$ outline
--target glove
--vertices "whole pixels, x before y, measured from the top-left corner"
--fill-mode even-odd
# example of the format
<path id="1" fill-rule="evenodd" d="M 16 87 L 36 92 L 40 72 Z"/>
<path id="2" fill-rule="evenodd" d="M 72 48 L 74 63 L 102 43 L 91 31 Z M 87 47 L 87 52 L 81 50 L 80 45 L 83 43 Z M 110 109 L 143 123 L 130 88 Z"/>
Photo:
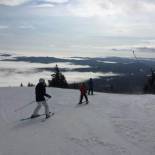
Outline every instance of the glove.
<path id="1" fill-rule="evenodd" d="M 50 98 L 52 97 L 48 94 L 45 94 L 46 97 Z"/>

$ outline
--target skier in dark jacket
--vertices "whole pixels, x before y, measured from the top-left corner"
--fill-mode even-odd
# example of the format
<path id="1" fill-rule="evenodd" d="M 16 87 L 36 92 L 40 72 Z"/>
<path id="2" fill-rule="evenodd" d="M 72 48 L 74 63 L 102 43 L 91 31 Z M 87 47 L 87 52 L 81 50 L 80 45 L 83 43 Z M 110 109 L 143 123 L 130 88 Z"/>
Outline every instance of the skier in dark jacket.
<path id="1" fill-rule="evenodd" d="M 43 107 L 44 105 L 45 110 L 46 118 L 50 117 L 49 107 L 46 101 L 45 96 L 49 98 L 51 98 L 51 96 L 46 93 L 46 89 L 45 86 L 46 88 L 45 80 L 41 78 L 40 80 L 39 78 L 39 82 L 35 88 L 36 101 L 38 105 L 37 106 L 33 112 L 32 116 L 30 117 L 32 118 L 37 117 L 39 114 L 38 113 L 42 105 Z"/>
<path id="2" fill-rule="evenodd" d="M 88 90 L 88 94 L 89 96 L 91 92 L 91 95 L 93 95 L 94 87 L 93 81 L 91 77 L 88 82 L 89 89 Z"/>
<path id="3" fill-rule="evenodd" d="M 81 92 L 80 96 L 80 100 L 79 104 L 82 104 L 83 97 L 85 97 L 86 101 L 86 104 L 88 104 L 87 90 L 85 84 L 83 82 L 80 86 L 80 92 Z"/>

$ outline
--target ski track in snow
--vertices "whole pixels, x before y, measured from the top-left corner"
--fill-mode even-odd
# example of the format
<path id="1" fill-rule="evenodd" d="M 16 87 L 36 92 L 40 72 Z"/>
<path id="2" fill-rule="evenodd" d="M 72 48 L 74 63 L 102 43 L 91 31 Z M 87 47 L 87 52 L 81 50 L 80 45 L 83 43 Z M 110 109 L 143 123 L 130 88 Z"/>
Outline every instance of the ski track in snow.
<path id="1" fill-rule="evenodd" d="M 22 118 L 30 116 L 36 105 L 35 103 L 17 112 L 14 110 L 34 100 L 34 88 L 0 88 L 0 155 L 25 155 L 29 154 L 36 155 L 101 155 L 155 155 L 155 95 L 125 95 L 117 94 L 95 93 L 96 95 L 92 96 L 88 96 L 90 101 L 89 105 L 83 105 L 77 106 L 79 99 L 79 90 L 72 90 L 53 88 L 48 88 L 46 92 L 52 95 L 52 99 L 48 100 L 51 112 L 55 111 L 55 115 L 44 122 L 41 121 L 44 117 L 33 119 L 34 120 L 18 121 Z M 40 113 L 44 112 L 43 108 Z"/>

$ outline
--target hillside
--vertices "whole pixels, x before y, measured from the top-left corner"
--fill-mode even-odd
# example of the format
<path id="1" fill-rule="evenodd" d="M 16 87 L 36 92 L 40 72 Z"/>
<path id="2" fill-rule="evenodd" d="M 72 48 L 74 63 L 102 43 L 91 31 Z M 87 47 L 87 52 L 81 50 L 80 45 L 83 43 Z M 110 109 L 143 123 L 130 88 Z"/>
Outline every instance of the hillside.
<path id="1" fill-rule="evenodd" d="M 155 95 L 127 95 L 113 94 L 97 93 L 93 96 L 89 96 L 90 104 L 86 105 L 77 106 L 79 98 L 79 90 L 70 90 L 51 88 L 47 89 L 47 92 L 52 95 L 52 99 L 48 100 L 51 110 L 55 111 L 55 115 L 51 118 L 44 122 L 41 121 L 43 117 L 34 119 L 35 120 L 19 121 L 19 120 L 30 115 L 36 105 L 35 103 L 18 112 L 15 112 L 16 109 L 34 100 L 34 88 L 0 88 L 0 155 L 104 155 L 155 155 Z"/>

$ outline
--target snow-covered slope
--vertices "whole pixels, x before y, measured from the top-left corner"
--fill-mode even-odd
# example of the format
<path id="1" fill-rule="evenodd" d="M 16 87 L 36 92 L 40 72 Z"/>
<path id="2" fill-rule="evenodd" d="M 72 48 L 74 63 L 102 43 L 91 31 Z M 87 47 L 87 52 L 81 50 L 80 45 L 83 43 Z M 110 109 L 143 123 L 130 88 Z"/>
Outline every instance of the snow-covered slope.
<path id="1" fill-rule="evenodd" d="M 18 112 L 15 112 L 16 109 L 34 100 L 34 88 L 0 88 L 0 155 L 155 155 L 155 95 L 125 95 L 111 94 L 97 93 L 93 96 L 89 96 L 90 104 L 86 105 L 77 106 L 79 99 L 79 91 L 75 90 L 56 89 L 52 88 L 47 89 L 47 92 L 53 96 L 48 102 L 50 106 L 51 111 L 54 110 L 56 114 L 51 118 L 44 122 L 41 122 L 42 118 L 38 118 L 33 120 L 19 121 L 20 119 L 30 115 L 36 105 L 35 103 Z M 42 109 L 41 113 L 43 113 Z"/>

